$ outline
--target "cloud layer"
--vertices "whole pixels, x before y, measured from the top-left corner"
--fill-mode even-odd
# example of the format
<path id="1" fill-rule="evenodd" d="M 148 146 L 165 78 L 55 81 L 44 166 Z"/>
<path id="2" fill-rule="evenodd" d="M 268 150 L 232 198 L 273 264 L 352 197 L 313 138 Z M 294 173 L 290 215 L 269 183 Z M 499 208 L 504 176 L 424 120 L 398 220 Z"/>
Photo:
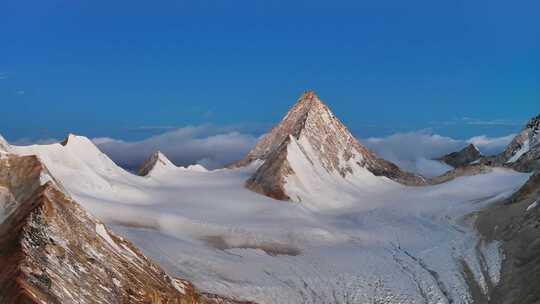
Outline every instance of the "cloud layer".
<path id="1" fill-rule="evenodd" d="M 485 136 L 479 136 L 464 140 L 455 139 L 425 132 L 420 131 L 418 132 L 399 133 L 383 138 L 370 138 L 363 140 L 363 143 L 378 154 L 379 156 L 395 163 L 404 169 L 413 172 L 419 173 L 425 176 L 434 176 L 439 175 L 451 168 L 435 159 L 444 155 L 461 149 L 470 143 L 475 144 L 484 155 L 492 155 L 501 152 L 512 139 L 514 134 L 502 137 L 492 138 Z"/>
<path id="2" fill-rule="evenodd" d="M 162 152 L 177 165 L 201 164 L 207 168 L 213 169 L 225 166 L 242 158 L 257 141 L 257 137 L 235 131 L 221 131 L 209 126 L 189 126 L 171 131 L 139 141 L 131 142 L 109 138 L 93 138 L 94 143 L 105 153 L 118 164 L 129 169 L 136 169 L 152 154 L 158 150 Z"/>
<path id="3" fill-rule="evenodd" d="M 209 125 L 191 126 L 176 129 L 138 141 L 128 141 L 106 137 L 94 138 L 93 142 L 115 162 L 126 169 L 135 170 L 152 154 L 158 150 L 162 152 L 176 164 L 182 166 L 194 164 L 200 164 L 210 169 L 220 168 L 243 158 L 259 139 L 255 136 L 230 129 L 232 128 L 219 128 Z M 381 157 L 395 163 L 406 170 L 428 176 L 435 176 L 441 174 L 452 168 L 434 159 L 452 152 L 460 150 L 470 143 L 475 144 L 484 155 L 492 155 L 502 152 L 515 135 L 513 134 L 501 137 L 476 136 L 468 139 L 456 139 L 422 131 L 398 133 L 385 137 L 374 137 L 360 140 Z M 32 140 L 24 138 L 11 143 L 16 145 L 47 144 L 59 141 L 55 139 Z"/>

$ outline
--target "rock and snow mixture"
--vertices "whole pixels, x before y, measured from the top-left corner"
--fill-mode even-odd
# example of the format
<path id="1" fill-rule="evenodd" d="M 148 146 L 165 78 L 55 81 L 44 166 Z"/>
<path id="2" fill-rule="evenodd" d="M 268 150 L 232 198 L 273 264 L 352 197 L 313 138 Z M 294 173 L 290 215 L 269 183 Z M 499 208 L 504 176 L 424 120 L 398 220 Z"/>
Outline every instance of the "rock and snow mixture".
<path id="1" fill-rule="evenodd" d="M 127 303 L 137 304 L 150 303 L 191 303 L 195 304 L 224 303 L 239 303 L 229 299 L 210 294 L 203 294 L 196 290 L 191 283 L 170 276 L 131 243 L 113 233 L 100 221 L 89 213 L 70 197 L 53 177 L 38 157 L 7 154 L 0 161 L 0 249 L 0 303 L 77 303 L 84 304 Z M 98 155 L 87 162 L 102 158 Z"/>
<path id="2" fill-rule="evenodd" d="M 505 151 L 498 156 L 497 160 L 503 163 L 510 164 L 518 162 L 520 159 L 524 158 L 529 154 L 537 153 L 540 148 L 540 116 L 538 116 L 530 120 L 525 127 L 513 140 L 509 145 Z"/>
<path id="3" fill-rule="evenodd" d="M 484 294 L 499 281 L 502 255 L 498 243 L 482 241 L 473 228 L 470 214 L 510 195 L 527 180 L 528 175 L 502 168 L 495 168 L 486 174 L 460 177 L 439 185 L 416 187 L 405 186 L 380 172 L 404 174 L 383 161 L 381 166 L 369 165 L 365 154 L 355 152 L 320 155 L 326 145 L 307 135 L 292 136 L 284 134 L 284 141 L 262 145 L 281 151 L 273 159 L 265 149 L 257 151 L 238 167 L 211 171 L 180 168 L 169 164 L 142 177 L 126 172 L 117 166 L 84 137 L 70 136 L 64 144 L 12 147 L 20 155 L 36 154 L 73 197 L 114 231 L 132 241 L 170 273 L 189 280 L 204 291 L 266 303 L 471 303 L 470 280 L 474 280 Z M 245 187 L 246 180 L 256 176 L 270 159 L 281 161 L 278 169 L 266 171 L 285 173 L 278 177 L 283 192 L 291 202 L 278 201 L 251 191 Z M 101 236 L 104 230 L 96 226 L 96 233 Z"/>

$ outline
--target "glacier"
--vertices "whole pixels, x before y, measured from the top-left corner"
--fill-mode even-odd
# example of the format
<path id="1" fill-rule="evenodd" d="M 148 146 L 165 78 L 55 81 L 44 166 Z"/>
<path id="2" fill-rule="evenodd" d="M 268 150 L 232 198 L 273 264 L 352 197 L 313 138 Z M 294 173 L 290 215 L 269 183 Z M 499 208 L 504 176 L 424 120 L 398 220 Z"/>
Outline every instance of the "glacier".
<path id="1" fill-rule="evenodd" d="M 473 225 L 475 212 L 510 195 L 526 181 L 529 175 L 502 168 L 492 168 L 488 174 L 460 177 L 440 185 L 413 187 L 401 185 L 385 177 L 376 176 L 367 170 L 353 174 L 345 183 L 333 183 L 334 177 L 320 170 L 309 167 L 291 146 L 288 158 L 298 175 L 305 174 L 309 184 L 298 184 L 292 176 L 285 186 L 289 192 L 302 194 L 302 201 L 294 203 L 274 200 L 245 189 L 245 182 L 257 169 L 260 163 L 255 162 L 246 167 L 208 171 L 167 165 L 144 177 L 132 174 L 117 166 L 85 137 L 70 135 L 64 144 L 39 145 L 10 148 L 19 155 L 38 155 L 52 174 L 73 197 L 114 231 L 132 241 L 172 275 L 188 279 L 202 290 L 263 303 L 469 303 L 473 301 L 470 290 L 471 280 L 485 293 L 498 281 L 502 256 L 498 242 L 486 242 L 476 232 Z"/>

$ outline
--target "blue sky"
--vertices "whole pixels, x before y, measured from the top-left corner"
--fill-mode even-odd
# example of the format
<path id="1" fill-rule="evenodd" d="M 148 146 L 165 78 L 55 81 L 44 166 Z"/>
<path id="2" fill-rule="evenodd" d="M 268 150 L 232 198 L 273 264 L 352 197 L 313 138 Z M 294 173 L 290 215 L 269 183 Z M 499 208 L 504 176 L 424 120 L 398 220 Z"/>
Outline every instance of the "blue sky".
<path id="1" fill-rule="evenodd" d="M 540 2 L 529 0 L 516 2 L 500 1 L 229 1 L 68 1 L 50 0 L 46 1 L 4 0 L 0 5 L 0 103 L 2 114 L 0 133 L 10 140 L 22 139 L 61 138 L 70 131 L 93 137 L 110 137 L 133 140 L 189 125 L 209 125 L 256 134 L 262 133 L 280 118 L 304 89 L 315 89 L 358 137 L 383 136 L 398 132 L 426 129 L 459 139 L 481 134 L 499 136 L 514 132 L 530 117 L 540 112 Z"/>

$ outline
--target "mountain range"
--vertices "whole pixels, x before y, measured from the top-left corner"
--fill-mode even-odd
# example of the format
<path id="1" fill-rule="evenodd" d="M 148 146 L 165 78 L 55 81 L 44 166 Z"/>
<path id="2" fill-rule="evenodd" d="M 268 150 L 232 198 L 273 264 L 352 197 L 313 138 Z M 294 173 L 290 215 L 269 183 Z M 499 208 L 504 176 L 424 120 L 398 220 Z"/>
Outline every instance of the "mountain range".
<path id="1" fill-rule="evenodd" d="M 61 143 L 47 145 L 11 146 L 0 136 L 0 303 L 249 303 L 417 303 L 536 303 L 540 298 L 535 275 L 540 266 L 537 198 L 540 192 L 537 173 L 540 163 L 540 115 L 532 118 L 502 153 L 485 157 L 472 145 L 439 159 L 455 168 L 441 176 L 430 178 L 402 170 L 395 164 L 381 158 L 361 144 L 312 90 L 303 94 L 281 121 L 241 160 L 228 168 L 210 171 L 201 166 L 178 167 L 158 150 L 147 160 L 136 175 L 119 167 L 87 138 L 71 134 Z"/>

